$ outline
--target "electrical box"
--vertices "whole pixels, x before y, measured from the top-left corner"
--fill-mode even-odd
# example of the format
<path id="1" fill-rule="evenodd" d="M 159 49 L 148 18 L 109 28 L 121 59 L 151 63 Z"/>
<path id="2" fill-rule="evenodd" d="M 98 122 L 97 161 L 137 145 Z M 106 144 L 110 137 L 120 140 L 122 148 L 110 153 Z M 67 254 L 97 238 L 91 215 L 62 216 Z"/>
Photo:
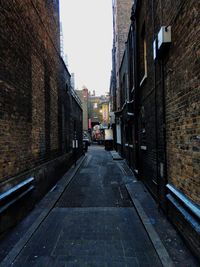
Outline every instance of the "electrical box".
<path id="1" fill-rule="evenodd" d="M 171 26 L 162 26 L 158 34 L 158 53 L 160 54 L 167 50 L 168 49 L 171 43 Z"/>

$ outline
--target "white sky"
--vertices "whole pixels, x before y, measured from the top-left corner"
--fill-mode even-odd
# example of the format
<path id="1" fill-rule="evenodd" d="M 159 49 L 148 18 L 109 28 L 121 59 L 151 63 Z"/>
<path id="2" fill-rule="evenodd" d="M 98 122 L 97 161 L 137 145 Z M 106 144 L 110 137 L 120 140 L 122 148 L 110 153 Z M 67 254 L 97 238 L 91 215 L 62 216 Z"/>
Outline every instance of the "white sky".
<path id="1" fill-rule="evenodd" d="M 112 56 L 111 58 L 112 40 L 112 0 L 60 0 L 60 16 L 62 24 L 64 40 L 64 53 L 67 54 L 68 58 L 69 71 L 75 73 L 75 87 L 81 90 L 84 84 L 90 91 L 96 90 L 96 95 L 104 94 L 105 92 L 109 92 L 110 79 Z"/>

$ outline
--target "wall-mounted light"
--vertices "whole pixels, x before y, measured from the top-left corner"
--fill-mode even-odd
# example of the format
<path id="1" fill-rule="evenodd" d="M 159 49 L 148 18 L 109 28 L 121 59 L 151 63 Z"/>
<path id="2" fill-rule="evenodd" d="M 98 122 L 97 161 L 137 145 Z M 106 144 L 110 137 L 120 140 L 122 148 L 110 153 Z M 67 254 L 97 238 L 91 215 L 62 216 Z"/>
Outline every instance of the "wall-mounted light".
<path id="1" fill-rule="evenodd" d="M 159 31 L 158 34 L 153 43 L 153 59 L 156 60 L 158 58 L 162 58 L 167 50 L 168 50 L 171 44 L 171 26 L 162 26 Z"/>

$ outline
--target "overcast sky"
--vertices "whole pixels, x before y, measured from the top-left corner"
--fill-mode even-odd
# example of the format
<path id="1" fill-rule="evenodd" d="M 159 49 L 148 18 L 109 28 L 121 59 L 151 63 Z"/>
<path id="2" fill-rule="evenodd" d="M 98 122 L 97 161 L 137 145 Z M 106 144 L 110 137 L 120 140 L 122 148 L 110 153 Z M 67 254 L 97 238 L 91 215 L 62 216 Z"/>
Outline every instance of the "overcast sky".
<path id="1" fill-rule="evenodd" d="M 64 40 L 64 51 L 68 57 L 69 71 L 75 73 L 76 88 L 81 90 L 83 85 L 84 85 L 91 91 L 95 90 L 98 95 L 109 92 L 110 76 L 111 69 L 112 29 L 112 0 L 60 0 L 60 16 L 62 25 Z"/>

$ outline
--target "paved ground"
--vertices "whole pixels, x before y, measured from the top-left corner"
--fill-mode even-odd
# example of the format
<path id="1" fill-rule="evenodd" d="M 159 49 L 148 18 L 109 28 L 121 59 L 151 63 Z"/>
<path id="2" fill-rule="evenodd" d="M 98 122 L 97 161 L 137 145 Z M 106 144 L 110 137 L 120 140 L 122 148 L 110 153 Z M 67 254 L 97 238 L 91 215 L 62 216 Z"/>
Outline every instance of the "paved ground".
<path id="1" fill-rule="evenodd" d="M 18 245 L 14 246 L 14 251 L 15 259 L 11 266 L 18 267 L 57 267 L 76 266 L 80 267 L 105 266 L 109 267 L 116 266 L 124 267 L 145 266 L 162 266 L 161 262 L 147 233 L 136 210 L 126 189 L 127 183 L 132 189 L 133 176 L 131 172 L 124 161 L 114 161 L 110 152 L 105 151 L 102 147 L 96 146 L 90 146 L 85 160 L 72 180 L 69 184 L 53 207 L 44 219 L 30 236 L 19 251 L 16 253 Z M 44 202 L 40 209 L 45 208 L 47 204 L 59 188 L 58 184 L 58 188 L 51 192 L 49 196 Z M 178 266 L 197 266 L 192 259 L 183 263 L 180 259 Z M 136 187 L 134 192 L 138 193 L 141 188 L 134 180 Z M 36 217 L 37 212 L 33 212 L 32 218 Z M 188 257 L 187 251 L 183 257 Z M 141 201 L 147 198 L 146 194 Z M 9 266 L 0 264 L 0 266 Z"/>
<path id="2" fill-rule="evenodd" d="M 87 159 L 65 192 L 60 200 L 57 204 L 57 207 L 131 207 L 132 203 L 124 184 L 123 179 L 123 175 L 121 171 L 117 165 L 112 159 L 110 152 L 105 151 L 102 147 L 91 147 L 87 156 Z"/>

